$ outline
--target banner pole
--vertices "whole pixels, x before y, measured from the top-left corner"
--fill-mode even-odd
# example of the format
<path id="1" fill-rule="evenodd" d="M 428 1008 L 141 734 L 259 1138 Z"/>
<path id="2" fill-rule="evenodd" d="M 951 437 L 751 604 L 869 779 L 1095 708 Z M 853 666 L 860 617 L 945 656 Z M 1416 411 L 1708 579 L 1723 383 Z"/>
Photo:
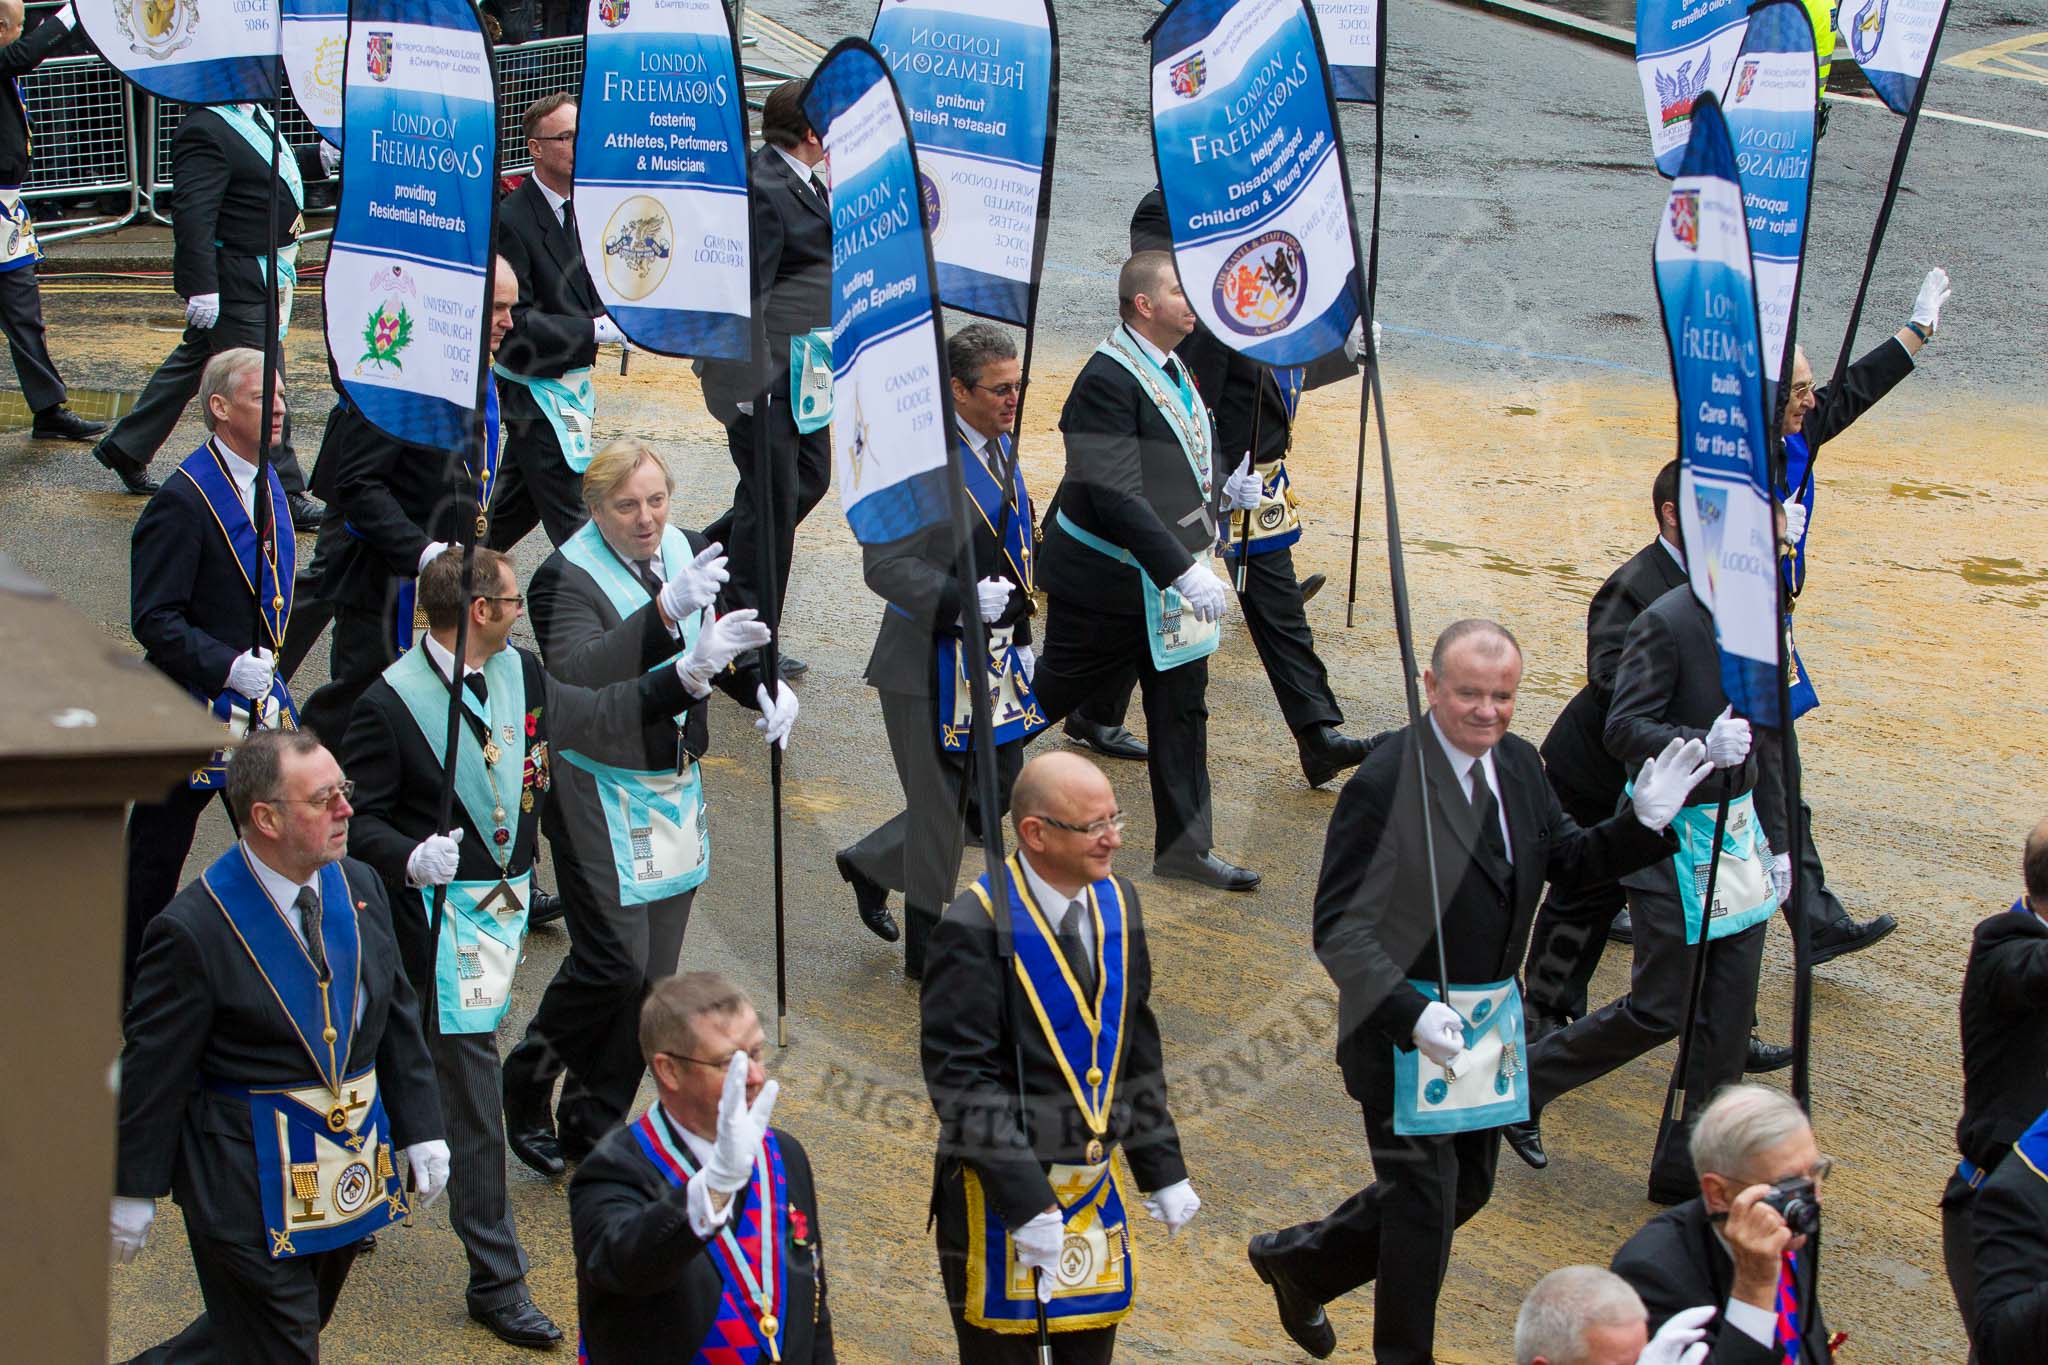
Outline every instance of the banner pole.
<path id="1" fill-rule="evenodd" d="M 1370 333 L 1376 313 L 1376 297 L 1383 174 L 1384 114 L 1387 91 L 1386 54 L 1386 1 L 1378 5 L 1378 33 L 1376 61 L 1377 96 L 1374 102 L 1373 204 L 1370 218 L 1363 328 Z M 1361 416 L 1354 479 L 1354 499 L 1348 588 L 1345 625 L 1348 630 L 1354 627 L 1358 582 L 1358 562 L 1362 523 L 1362 501 L 1365 472 L 1365 409 L 1362 398 Z"/>
<path id="2" fill-rule="evenodd" d="M 265 632 L 265 603 L 261 595 L 261 561 L 267 544 L 274 576 L 280 563 L 276 521 L 270 489 L 272 470 L 271 429 L 282 350 L 279 334 L 277 185 L 280 156 L 278 113 L 281 102 L 275 95 L 281 76 L 281 56 L 272 60 L 273 96 L 270 105 L 269 171 L 266 244 L 265 333 L 261 394 L 262 416 L 258 439 L 251 502 L 252 525 L 259 561 L 252 589 L 254 620 L 251 639 L 259 646 Z M 269 693 L 251 699 L 247 735 L 257 731 Z M 276 639 L 276 667 L 283 666 L 283 639 Z M 286 584 L 275 583 L 275 594 L 284 595 Z M 288 623 L 279 621 L 281 634 Z"/>
<path id="3" fill-rule="evenodd" d="M 1254 509 L 1245 510 L 1237 544 L 1237 561 L 1234 567 L 1234 588 L 1240 596 L 1245 592 L 1248 574 L 1249 546 L 1249 533 Z M 1263 391 L 1256 393 L 1253 405 L 1253 421 L 1249 454 L 1252 459 L 1253 472 L 1256 473 L 1263 405 Z M 1254 383 L 1261 390 L 1268 373 L 1264 366 L 1258 366 Z M 1228 519 L 1235 512 L 1226 510 L 1224 523 L 1227 538 Z"/>
<path id="4" fill-rule="evenodd" d="M 1702 902 L 1699 942 L 1693 956 L 1685 1019 L 1679 1038 L 1679 1050 L 1667 1089 L 1663 1111 L 1663 1122 L 1676 1125 L 1682 1117 L 1688 1091 L 1686 1081 L 1705 981 L 1709 944 L 1709 931 L 1716 887 L 1720 849 L 1725 832 L 1730 802 L 1724 795 L 1718 802 L 1707 881 Z"/>
<path id="5" fill-rule="evenodd" d="M 760 517 L 758 564 L 760 590 L 758 608 L 772 635 L 760 655 L 764 686 L 771 701 L 777 699 L 781 690 L 779 632 L 781 597 L 777 564 L 773 477 L 768 422 L 774 387 L 772 382 L 758 392 L 752 422 L 754 473 Z M 781 745 L 770 742 L 771 852 L 775 954 L 777 1046 L 786 1048 L 788 1004 L 783 823 L 783 751 Z M 757 366 L 768 364 L 764 314 L 757 298 L 751 322 L 752 350 Z M 754 249 L 750 224 L 750 261 Z"/>

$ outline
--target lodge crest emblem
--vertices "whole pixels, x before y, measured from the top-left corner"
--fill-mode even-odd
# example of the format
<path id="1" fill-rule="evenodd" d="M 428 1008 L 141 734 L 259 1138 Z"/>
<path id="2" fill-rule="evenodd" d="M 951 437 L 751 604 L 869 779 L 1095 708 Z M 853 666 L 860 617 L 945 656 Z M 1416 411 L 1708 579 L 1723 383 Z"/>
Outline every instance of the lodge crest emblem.
<path id="1" fill-rule="evenodd" d="M 119 32 L 129 43 L 131 51 L 156 61 L 163 61 L 189 45 L 194 39 L 199 23 L 199 0 L 115 0 L 114 15 Z"/>
<path id="2" fill-rule="evenodd" d="M 418 287 L 401 266 L 393 265 L 372 276 L 370 292 L 377 301 L 367 315 L 362 335 L 365 348 L 356 365 L 356 373 L 361 376 L 365 364 L 402 371 L 401 356 L 413 339 L 415 322 L 407 301 L 418 302 Z"/>
<path id="3" fill-rule="evenodd" d="M 1679 243 L 1695 253 L 1699 247 L 1699 216 L 1700 194 L 1698 188 L 1682 188 L 1673 190 L 1669 209 L 1673 234 Z"/>
<path id="4" fill-rule="evenodd" d="M 1284 328 L 1294 320 L 1306 298 L 1306 258 L 1300 242 L 1290 233 L 1278 229 L 1265 232 L 1240 245 L 1224 262 L 1213 284 L 1213 303 L 1221 319 L 1235 331 L 1248 336 L 1266 335 Z"/>
<path id="5" fill-rule="evenodd" d="M 366 47 L 366 70 L 373 80 L 381 83 L 389 80 L 394 68 L 394 38 L 391 32 L 373 32 L 367 34 Z"/>
<path id="6" fill-rule="evenodd" d="M 1749 95 L 1754 85 L 1760 64 L 1757 59 L 1751 58 L 1744 61 L 1739 74 L 1735 95 L 1736 99 L 1744 99 Z"/>
<path id="7" fill-rule="evenodd" d="M 1881 40 L 1888 0 L 1867 0 L 1850 24 L 1847 32 L 1853 56 L 1859 64 L 1867 64 L 1876 57 Z"/>
<path id="8" fill-rule="evenodd" d="M 1205 56 L 1197 50 L 1172 66 L 1169 72 L 1170 88 L 1183 99 L 1192 99 L 1199 95 L 1205 86 L 1207 73 Z"/>
<path id="9" fill-rule="evenodd" d="M 608 28 L 618 28 L 626 19 L 630 11 L 630 0 L 600 0 L 597 13 L 601 22 Z"/>
<path id="10" fill-rule="evenodd" d="M 1689 119 L 1698 96 L 1704 91 L 1709 70 L 1712 65 L 1712 52 L 1711 47 L 1696 60 L 1681 63 L 1675 73 L 1668 75 L 1662 71 L 1653 72 L 1662 126 L 1668 128 Z"/>
<path id="11" fill-rule="evenodd" d="M 659 200 L 647 195 L 632 195 L 623 200 L 608 219 L 602 242 L 605 280 L 624 302 L 639 302 L 654 292 L 665 279 L 673 260 L 674 228 L 671 216 Z"/>

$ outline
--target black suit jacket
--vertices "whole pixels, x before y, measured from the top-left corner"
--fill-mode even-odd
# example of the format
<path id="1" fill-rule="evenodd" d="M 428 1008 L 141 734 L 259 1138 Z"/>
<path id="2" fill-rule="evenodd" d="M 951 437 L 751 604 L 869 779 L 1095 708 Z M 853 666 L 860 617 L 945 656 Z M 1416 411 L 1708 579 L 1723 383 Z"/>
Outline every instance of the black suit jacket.
<path id="1" fill-rule="evenodd" d="M 262 308 L 267 277 L 254 258 L 297 239 L 300 213 L 281 177 L 273 177 L 267 153 L 260 153 L 211 107 L 190 107 L 174 135 L 172 150 L 172 203 L 175 291 L 185 298 L 219 292 L 224 310 L 241 304 Z M 297 158 L 303 180 L 324 179 L 316 145 L 296 148 L 283 141 L 279 156 Z M 275 236 L 271 227 L 275 205 Z"/>
<path id="2" fill-rule="evenodd" d="M 1960 1153 L 1986 1171 L 1996 1169 L 2010 1147 L 2048 1106 L 2048 926 L 2033 914 L 2008 911 L 1989 916 L 1976 927 L 1960 999 L 1960 1013 L 1964 1080 L 1962 1117 L 1956 1129 Z"/>
<path id="3" fill-rule="evenodd" d="M 1613 572 L 1596 592 L 1588 608 L 1586 685 L 1566 704 L 1540 748 L 1552 779 L 1593 806 L 1616 801 L 1629 775 L 1605 748 L 1603 734 L 1617 669 L 1627 634 L 1636 617 L 1663 594 L 1688 582 L 1687 573 L 1659 539 L 1650 543 Z"/>
<path id="4" fill-rule="evenodd" d="M 172 1191 L 191 1226 L 220 1239 L 254 1245 L 262 1243 L 263 1219 L 248 1104 L 201 1089 L 205 1078 L 242 1086 L 306 1085 L 314 1076 L 305 1048 L 236 932 L 199 880 L 192 881 L 147 926 L 125 1027 L 121 1072 L 116 1195 L 153 1199 Z M 445 1135 L 434 1070 L 422 1036 L 418 1003 L 401 964 L 385 889 L 370 868 L 346 858 L 341 864 L 357 909 L 363 1011 L 346 1060 L 350 1074 L 374 1062 L 393 1144 L 400 1149 Z"/>
<path id="5" fill-rule="evenodd" d="M 464 492 L 469 477 L 459 452 L 432 450 L 391 440 L 345 399 L 339 399 L 330 415 L 311 480 L 311 490 L 325 501 L 329 515 L 341 518 L 349 531 L 322 556 L 322 598 L 335 604 L 382 611 L 395 579 L 415 577 L 420 554 L 434 541 L 457 543 L 471 490 Z"/>
<path id="6" fill-rule="evenodd" d="M 1970 1215 L 1977 1289 L 1973 1341 L 1980 1365 L 2036 1365 L 2048 1357 L 2048 1182 L 2024 1160 L 2006 1160 L 1975 1192 Z"/>
<path id="7" fill-rule="evenodd" d="M 629 1125 L 610 1132 L 577 1168 L 569 1186 L 582 1344 L 591 1365 L 689 1365 L 714 1324 L 724 1282 L 706 1243 L 694 1234 L 687 1214 L 686 1187 L 674 1185 L 645 1157 Z M 805 1215 L 807 1235 L 799 1242 L 792 1227 L 776 1253 L 787 1269 L 783 1361 L 827 1365 L 836 1359 L 822 1257 L 822 1234 L 812 1173 L 805 1150 L 790 1134 L 776 1127 L 791 1204 Z"/>
<path id="8" fill-rule="evenodd" d="M 1815 408 L 1807 414 L 1802 425 L 1810 450 L 1817 452 L 1821 445 L 1842 432 L 1914 370 L 1914 358 L 1895 337 L 1890 337 L 1847 368 L 1841 380 L 1815 389 Z"/>
<path id="9" fill-rule="evenodd" d="M 801 185 L 795 171 L 774 147 L 764 144 L 752 154 L 750 207 L 754 238 L 754 290 L 762 305 L 767 348 L 751 367 L 734 362 L 702 361 L 699 370 L 707 406 L 715 417 L 728 424 L 736 417 L 736 403 L 756 400 L 764 390 L 786 404 L 791 337 L 831 325 L 832 230 L 828 205 Z"/>
<path id="10" fill-rule="evenodd" d="M 279 647 L 266 630 L 258 640 L 252 595 L 239 564 L 202 493 L 191 479 L 174 472 L 150 499 L 136 523 L 131 536 L 131 628 L 151 664 L 208 704 L 225 686 L 234 658 L 257 645 L 274 650 Z"/>
<path id="11" fill-rule="evenodd" d="M 1378 744 L 1345 784 L 1329 826 L 1314 907 L 1314 948 L 1339 990 L 1338 1058 L 1355 1099 L 1384 1103 L 1391 1095 L 1391 1045 L 1405 1050 L 1427 1001 L 1407 980 L 1438 975 L 1415 751 L 1419 746 L 1429 773 L 1432 827 L 1446 954 L 1454 986 L 1512 977 L 1525 956 L 1532 918 L 1546 880 L 1568 886 L 1613 879 L 1676 848 L 1671 835 L 1646 830 L 1628 809 L 1587 830 L 1566 816 L 1544 776 L 1535 747 L 1510 733 L 1493 750 L 1501 804 L 1507 815 L 1512 874 L 1504 886 L 1478 851 L 1479 828 L 1473 810 L 1426 716 L 1393 741 Z"/>
<path id="12" fill-rule="evenodd" d="M 514 325 L 498 348 L 497 359 L 508 372 L 553 379 L 569 370 L 592 365 L 597 349 L 593 319 L 604 310 L 577 243 L 552 211 L 535 177 L 531 175 L 499 203 L 497 249 L 513 266 L 519 282 L 519 297 L 513 308 Z"/>
<path id="13" fill-rule="evenodd" d="M 636 679 L 681 652 L 681 642 L 669 634 L 651 592 L 642 607 L 623 618 L 594 578 L 558 550 L 543 562 L 528 585 L 528 610 L 549 675 L 577 687 L 598 688 Z M 653 717 L 633 732 L 592 737 L 600 747 L 581 751 L 606 764 L 645 771 L 676 769 L 683 755 L 700 758 L 708 749 L 707 699 L 688 698 L 685 726 L 679 731 L 672 714 Z M 761 680 L 757 663 L 741 668 L 728 667 L 715 682 L 743 706 L 759 709 L 754 692 Z M 697 532 L 683 531 L 693 554 L 708 543 Z M 663 564 L 671 574 L 682 566 Z"/>
<path id="14" fill-rule="evenodd" d="M 19 39 L 0 50 L 0 78 L 20 79 L 46 59 L 92 51 L 75 21 L 69 29 L 46 16 Z M 12 98 L 0 98 L 0 185 L 19 186 L 27 181 L 31 165 L 30 132 L 22 105 Z"/>
<path id="15" fill-rule="evenodd" d="M 971 889 L 955 899 L 931 934 L 921 996 L 923 1071 L 941 1127 L 934 1173 L 933 1211 L 948 1245 L 965 1246 L 965 1211 L 961 1169 L 971 1164 L 1004 1226 L 1015 1229 L 1056 1202 L 1045 1172 L 1049 1163 L 1084 1164 L 1088 1134 L 1057 1061 L 1011 970 L 997 958 L 994 922 Z M 1138 893 L 1127 881 L 1116 879 L 1125 910 L 1127 1011 L 1105 1146 L 1122 1145 L 1140 1189 L 1150 1193 L 1188 1178 L 1176 1128 L 1168 1106 L 1160 1033 L 1150 1004 L 1151 968 Z M 1030 1114 L 1020 1123 L 1016 1069 L 1019 1040 Z M 1007 1020 L 1002 996 L 1011 993 Z"/>
<path id="16" fill-rule="evenodd" d="M 1674 1313 L 1707 1303 L 1723 1310 L 1734 1283 L 1734 1263 L 1717 1239 L 1702 1200 L 1696 1198 L 1656 1215 L 1618 1250 L 1610 1268 L 1636 1290 L 1648 1312 L 1648 1328 L 1653 1335 Z M 1718 1314 L 1706 1327 L 1712 1347 L 1708 1365 L 1782 1365 L 1783 1357 L 1740 1331 L 1724 1326 Z M 1831 1359 L 1827 1348 L 1828 1334 L 1816 1291 L 1812 1321 L 1801 1325 L 1806 1360 L 1821 1365 Z M 1805 1264 L 1802 1275 L 1819 1274 L 1819 1249 L 1811 1244 L 1799 1254 Z"/>
<path id="17" fill-rule="evenodd" d="M 435 954 L 420 895 L 406 884 L 406 863 L 414 848 L 438 829 L 443 770 L 436 754 L 443 739 L 439 731 L 431 749 L 398 692 L 381 676 L 365 691 L 352 712 L 342 746 L 344 767 L 356 784 L 349 850 L 383 877 L 392 895 L 399 943 L 416 982 L 431 981 Z M 550 679 L 533 654 L 518 650 L 524 673 L 527 712 L 532 723 L 529 749 L 543 743 L 586 751 L 630 741 L 649 719 L 680 712 L 689 696 L 673 669 L 664 669 L 594 691 Z M 508 871 L 515 876 L 533 867 L 539 826 L 547 805 L 547 789 L 538 764 L 528 781 L 535 798 L 533 810 L 523 810 L 508 782 L 507 806 L 516 816 Z M 462 831 L 457 880 L 492 880 L 502 875 L 488 833 L 474 828 L 460 799 L 452 804 L 454 824 Z"/>

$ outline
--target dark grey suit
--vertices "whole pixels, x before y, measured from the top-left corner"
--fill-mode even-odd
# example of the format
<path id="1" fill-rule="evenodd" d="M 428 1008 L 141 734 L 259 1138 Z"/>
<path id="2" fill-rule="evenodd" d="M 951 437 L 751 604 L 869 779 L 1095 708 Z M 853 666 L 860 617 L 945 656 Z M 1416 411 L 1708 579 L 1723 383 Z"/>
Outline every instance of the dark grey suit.
<path id="1" fill-rule="evenodd" d="M 1648 1313 L 1648 1327 L 1653 1334 L 1676 1312 L 1709 1303 L 1719 1308 L 1727 1303 L 1735 1279 L 1732 1259 L 1717 1237 L 1702 1200 L 1694 1198 L 1651 1219 L 1618 1250 L 1610 1268 L 1636 1290 Z M 1711 1347 L 1706 1365 L 1783 1365 L 1784 1355 L 1720 1321 L 1719 1315 L 1706 1326 Z M 1803 1361 L 1818 1365 L 1831 1359 L 1827 1346 L 1829 1336 L 1817 1296 L 1811 1321 L 1802 1325 Z M 1819 1248 L 1811 1244 L 1800 1253 L 1802 1282 L 1818 1281 Z"/>

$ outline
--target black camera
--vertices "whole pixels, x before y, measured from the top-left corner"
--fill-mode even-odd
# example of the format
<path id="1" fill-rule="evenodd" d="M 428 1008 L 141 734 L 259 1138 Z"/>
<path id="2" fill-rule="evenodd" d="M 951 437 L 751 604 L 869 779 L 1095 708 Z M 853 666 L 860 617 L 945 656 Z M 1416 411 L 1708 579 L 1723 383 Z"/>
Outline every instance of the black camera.
<path id="1" fill-rule="evenodd" d="M 1800 1175 L 1777 1182 L 1760 1201 L 1778 1212 L 1792 1233 L 1809 1237 L 1818 1231 L 1820 1222 L 1820 1204 L 1814 1180 Z"/>

